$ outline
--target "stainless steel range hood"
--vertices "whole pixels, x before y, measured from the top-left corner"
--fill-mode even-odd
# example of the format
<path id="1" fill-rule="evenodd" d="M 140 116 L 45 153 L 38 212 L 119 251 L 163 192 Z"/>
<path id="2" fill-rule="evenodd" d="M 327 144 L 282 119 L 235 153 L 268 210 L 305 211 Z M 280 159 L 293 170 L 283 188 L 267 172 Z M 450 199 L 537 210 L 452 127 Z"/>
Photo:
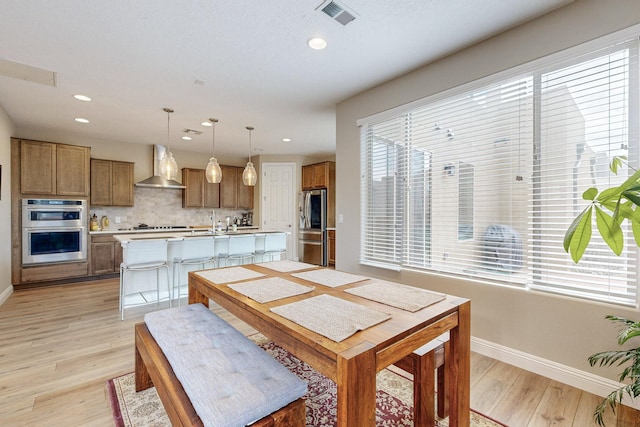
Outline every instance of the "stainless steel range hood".
<path id="1" fill-rule="evenodd" d="M 164 145 L 153 145 L 153 176 L 134 184 L 138 187 L 157 188 L 180 189 L 186 188 L 185 186 L 174 180 L 168 180 L 160 176 L 159 167 L 160 161 L 167 149 Z"/>

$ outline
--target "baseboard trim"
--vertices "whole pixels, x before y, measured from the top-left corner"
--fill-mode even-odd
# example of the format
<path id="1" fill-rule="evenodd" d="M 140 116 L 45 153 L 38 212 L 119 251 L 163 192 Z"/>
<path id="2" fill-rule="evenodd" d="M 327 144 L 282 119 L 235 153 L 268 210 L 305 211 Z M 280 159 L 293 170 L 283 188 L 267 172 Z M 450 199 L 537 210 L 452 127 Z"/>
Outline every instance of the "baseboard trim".
<path id="1" fill-rule="evenodd" d="M 478 338 L 472 337 L 471 341 L 472 351 L 531 372 L 591 393 L 600 396 L 604 397 L 621 386 L 618 382 L 545 359 Z M 629 397 L 625 395 L 624 404 L 640 411 L 640 399 L 630 403 Z"/>
<path id="2" fill-rule="evenodd" d="M 13 285 L 9 285 L 0 295 L 0 305 L 2 305 L 9 297 L 13 292 Z"/>

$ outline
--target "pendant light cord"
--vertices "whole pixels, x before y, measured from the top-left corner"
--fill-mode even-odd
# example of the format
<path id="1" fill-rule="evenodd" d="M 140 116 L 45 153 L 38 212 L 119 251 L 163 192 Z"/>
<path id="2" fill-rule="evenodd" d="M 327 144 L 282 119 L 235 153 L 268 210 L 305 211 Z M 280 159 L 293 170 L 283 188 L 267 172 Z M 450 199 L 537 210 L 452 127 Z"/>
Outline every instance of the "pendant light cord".
<path id="1" fill-rule="evenodd" d="M 215 157 L 214 152 L 215 154 L 215 125 L 218 121 L 218 119 L 214 118 L 210 118 L 209 120 L 212 124 L 212 157 Z"/>
<path id="2" fill-rule="evenodd" d="M 249 130 L 249 139 L 250 143 L 249 156 L 249 162 L 251 162 L 252 154 L 251 156 L 252 144 L 252 130 L 254 130 L 254 128 L 250 126 L 249 126 L 245 128 L 248 130 Z"/>
<path id="3" fill-rule="evenodd" d="M 170 108 L 164 108 L 163 111 L 165 111 L 167 114 L 167 152 L 170 152 L 169 146 L 170 144 L 170 114 L 174 112 L 174 110 Z"/>

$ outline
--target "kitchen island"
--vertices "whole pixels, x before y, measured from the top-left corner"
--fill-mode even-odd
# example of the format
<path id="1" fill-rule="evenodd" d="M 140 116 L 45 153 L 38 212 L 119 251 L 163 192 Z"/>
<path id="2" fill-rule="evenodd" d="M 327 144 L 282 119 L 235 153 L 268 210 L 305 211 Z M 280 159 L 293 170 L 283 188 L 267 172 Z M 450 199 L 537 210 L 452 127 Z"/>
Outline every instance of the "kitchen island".
<path id="1" fill-rule="evenodd" d="M 128 242 L 138 240 L 167 240 L 169 244 L 169 252 L 170 256 L 172 244 L 175 251 L 179 246 L 184 239 L 201 236 L 214 236 L 216 243 L 215 256 L 226 254 L 228 249 L 228 237 L 235 235 L 254 235 L 256 239 L 256 256 L 264 251 L 264 245 L 266 234 L 273 233 L 282 233 L 282 231 L 266 230 L 245 227 L 247 228 L 239 228 L 235 231 L 212 232 L 211 229 L 186 229 L 158 231 L 159 230 L 129 232 L 114 234 L 113 236 L 125 249 Z M 101 232 L 91 232 L 95 234 Z"/>
<path id="2" fill-rule="evenodd" d="M 180 288 L 184 288 L 186 296 L 187 276 L 189 271 L 203 269 L 202 264 L 194 264 L 180 265 L 183 257 L 183 246 L 191 239 L 201 237 L 210 237 L 214 238 L 213 254 L 201 254 L 201 257 L 213 256 L 216 264 L 210 263 L 203 268 L 225 267 L 232 264 L 228 261 L 230 239 L 234 236 L 251 236 L 255 238 L 254 262 L 258 263 L 264 261 L 284 259 L 285 255 L 278 253 L 272 256 L 267 253 L 266 238 L 269 234 L 283 233 L 291 234 L 283 231 L 240 228 L 236 231 L 211 232 L 211 229 L 196 228 L 187 230 L 183 229 L 167 230 L 139 231 L 113 234 L 113 238 L 122 246 L 122 258 L 123 264 L 127 264 L 127 248 L 132 242 L 141 241 L 166 241 L 167 247 L 166 263 L 169 271 L 168 277 L 153 270 L 131 271 L 127 273 L 126 297 L 121 294 L 122 302 L 125 306 L 138 305 L 157 302 L 157 290 L 159 284 L 161 300 L 172 299 L 176 292 L 180 295 Z M 129 277 L 135 273 L 135 278 Z"/>

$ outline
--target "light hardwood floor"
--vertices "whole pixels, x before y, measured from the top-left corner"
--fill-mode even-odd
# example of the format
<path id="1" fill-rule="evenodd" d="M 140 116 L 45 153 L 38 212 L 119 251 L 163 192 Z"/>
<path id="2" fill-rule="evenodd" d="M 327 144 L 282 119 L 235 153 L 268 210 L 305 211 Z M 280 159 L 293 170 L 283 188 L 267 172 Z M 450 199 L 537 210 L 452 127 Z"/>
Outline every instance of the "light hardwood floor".
<path id="1" fill-rule="evenodd" d="M 108 426 L 113 424 L 106 388 L 107 379 L 132 371 L 134 366 L 134 342 L 133 325 L 141 320 L 146 310 L 156 309 L 155 304 L 148 309 L 127 309 L 125 321 L 120 321 L 118 306 L 118 279 L 111 279 L 84 283 L 14 292 L 0 308 L 0 426 Z M 475 353 L 472 356 L 471 407 L 512 427 L 565 426 L 583 427 L 595 425 L 591 418 L 592 409 L 601 398 Z M 625 409 L 619 413 L 618 420 L 609 415 L 607 427 L 640 427 L 640 412 Z M 220 308 L 213 309 L 245 334 L 253 332 L 251 328 Z"/>

